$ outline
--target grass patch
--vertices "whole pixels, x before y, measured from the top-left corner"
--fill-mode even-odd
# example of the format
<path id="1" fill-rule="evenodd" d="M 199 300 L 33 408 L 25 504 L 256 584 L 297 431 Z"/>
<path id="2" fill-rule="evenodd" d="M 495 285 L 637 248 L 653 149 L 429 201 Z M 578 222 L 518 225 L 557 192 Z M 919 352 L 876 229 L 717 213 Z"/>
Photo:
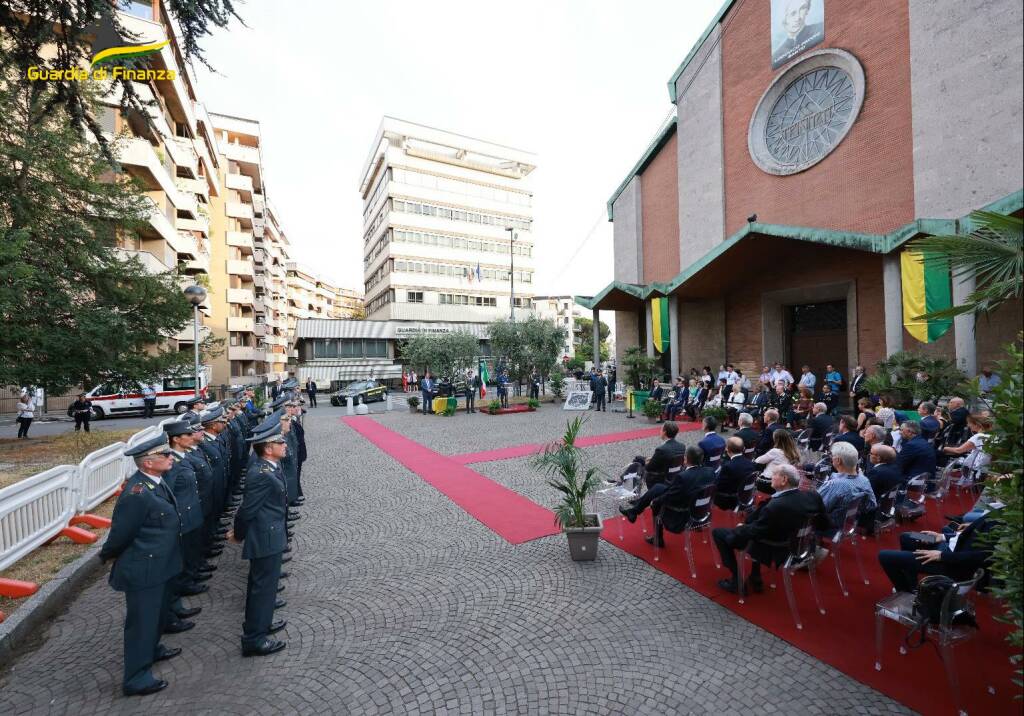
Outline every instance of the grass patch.
<path id="1" fill-rule="evenodd" d="M 125 441 L 140 429 L 132 429 L 90 432 L 70 432 L 58 435 L 46 436 L 23 440 L 9 438 L 0 440 L 0 489 L 40 472 L 61 464 L 77 464 L 89 453 L 116 442 Z"/>

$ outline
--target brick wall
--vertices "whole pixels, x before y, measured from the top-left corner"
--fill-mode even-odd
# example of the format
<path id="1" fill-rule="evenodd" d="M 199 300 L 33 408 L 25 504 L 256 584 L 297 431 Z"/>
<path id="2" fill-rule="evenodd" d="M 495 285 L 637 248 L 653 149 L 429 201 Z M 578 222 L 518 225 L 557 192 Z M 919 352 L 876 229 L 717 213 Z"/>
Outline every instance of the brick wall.
<path id="1" fill-rule="evenodd" d="M 748 125 L 757 102 L 773 78 L 770 56 L 770 3 L 766 1 L 739 3 L 728 15 L 723 36 L 723 105 L 726 213 L 725 237 L 741 229 L 748 215 L 757 212 L 760 222 L 878 233 L 887 232 L 914 220 L 913 152 L 910 81 L 908 12 L 906 2 L 893 0 L 827 1 L 825 7 L 825 40 L 813 50 L 832 47 L 847 50 L 857 57 L 865 70 L 866 92 L 860 115 L 843 142 L 819 164 L 799 174 L 779 178 L 762 172 L 750 158 L 747 141 Z"/>
<path id="2" fill-rule="evenodd" d="M 640 176 L 641 184 L 643 277 L 644 283 L 668 281 L 679 272 L 679 252 L 677 135 L 673 134 Z"/>

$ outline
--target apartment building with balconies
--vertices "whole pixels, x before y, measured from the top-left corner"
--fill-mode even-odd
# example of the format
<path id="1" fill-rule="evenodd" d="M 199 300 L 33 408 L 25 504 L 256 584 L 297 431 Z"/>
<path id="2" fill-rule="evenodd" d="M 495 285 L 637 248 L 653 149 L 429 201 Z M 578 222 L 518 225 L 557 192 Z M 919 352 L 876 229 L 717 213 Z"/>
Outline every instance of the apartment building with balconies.
<path id="1" fill-rule="evenodd" d="M 290 260 L 286 265 L 287 273 L 288 303 L 288 335 L 294 341 L 297 336 L 296 330 L 299 321 L 305 319 L 359 319 L 363 317 L 363 306 L 362 297 L 358 292 L 337 287 L 333 281 L 327 279 L 310 268 Z M 294 362 L 299 356 L 293 345 L 289 345 L 289 361 Z"/>
<path id="2" fill-rule="evenodd" d="M 517 315 L 524 316 L 530 311 L 534 283 L 532 193 L 528 177 L 535 167 L 535 156 L 528 152 L 385 116 L 376 134 L 359 182 L 364 208 L 363 246 L 365 303 L 367 319 L 486 323 L 509 316 L 513 297 Z"/>
<path id="3" fill-rule="evenodd" d="M 364 296 L 362 292 L 341 288 L 337 288 L 335 294 L 332 313 L 330 317 L 337 319 L 363 319 L 366 315 Z"/>
<path id="4" fill-rule="evenodd" d="M 575 319 L 584 317 L 583 309 L 576 303 L 573 295 L 565 295 L 561 296 L 533 296 L 533 306 L 537 316 L 552 323 L 566 330 L 565 342 L 562 348 L 563 356 L 575 357 L 574 339 Z"/>

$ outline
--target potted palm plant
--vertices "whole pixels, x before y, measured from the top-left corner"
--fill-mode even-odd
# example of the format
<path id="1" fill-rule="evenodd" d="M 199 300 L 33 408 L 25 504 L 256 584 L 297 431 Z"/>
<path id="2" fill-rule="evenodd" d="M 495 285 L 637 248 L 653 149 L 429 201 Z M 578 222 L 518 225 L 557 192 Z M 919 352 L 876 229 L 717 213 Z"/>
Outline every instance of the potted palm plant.
<path id="1" fill-rule="evenodd" d="M 587 512 L 587 500 L 598 488 L 600 484 L 598 468 L 587 465 L 583 451 L 574 444 L 585 419 L 578 415 L 573 421 L 567 423 L 562 440 L 549 444 L 533 460 L 533 465 L 548 477 L 548 484 L 561 494 L 561 500 L 554 510 L 555 521 L 566 534 L 571 558 L 575 561 L 595 560 L 602 526 L 602 522 L 599 514 Z"/>

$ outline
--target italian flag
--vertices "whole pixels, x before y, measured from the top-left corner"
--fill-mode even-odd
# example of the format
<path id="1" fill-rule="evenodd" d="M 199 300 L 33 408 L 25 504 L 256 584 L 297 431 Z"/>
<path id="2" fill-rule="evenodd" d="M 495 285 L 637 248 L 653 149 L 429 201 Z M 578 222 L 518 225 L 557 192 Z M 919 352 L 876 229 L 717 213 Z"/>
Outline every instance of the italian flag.
<path id="1" fill-rule="evenodd" d="M 948 268 L 941 262 L 932 260 L 929 255 L 918 251 L 907 250 L 901 253 L 901 271 L 903 314 L 903 322 L 906 329 L 914 338 L 923 343 L 931 343 L 942 337 L 953 324 L 950 319 L 928 321 L 919 319 L 921 315 L 948 308 L 952 306 L 950 274 Z"/>
<path id="2" fill-rule="evenodd" d="M 487 363 L 482 361 L 480 365 L 480 370 L 479 372 L 482 384 L 480 392 L 480 397 L 483 398 L 486 396 L 486 385 L 489 379 L 489 375 L 487 369 Z"/>

